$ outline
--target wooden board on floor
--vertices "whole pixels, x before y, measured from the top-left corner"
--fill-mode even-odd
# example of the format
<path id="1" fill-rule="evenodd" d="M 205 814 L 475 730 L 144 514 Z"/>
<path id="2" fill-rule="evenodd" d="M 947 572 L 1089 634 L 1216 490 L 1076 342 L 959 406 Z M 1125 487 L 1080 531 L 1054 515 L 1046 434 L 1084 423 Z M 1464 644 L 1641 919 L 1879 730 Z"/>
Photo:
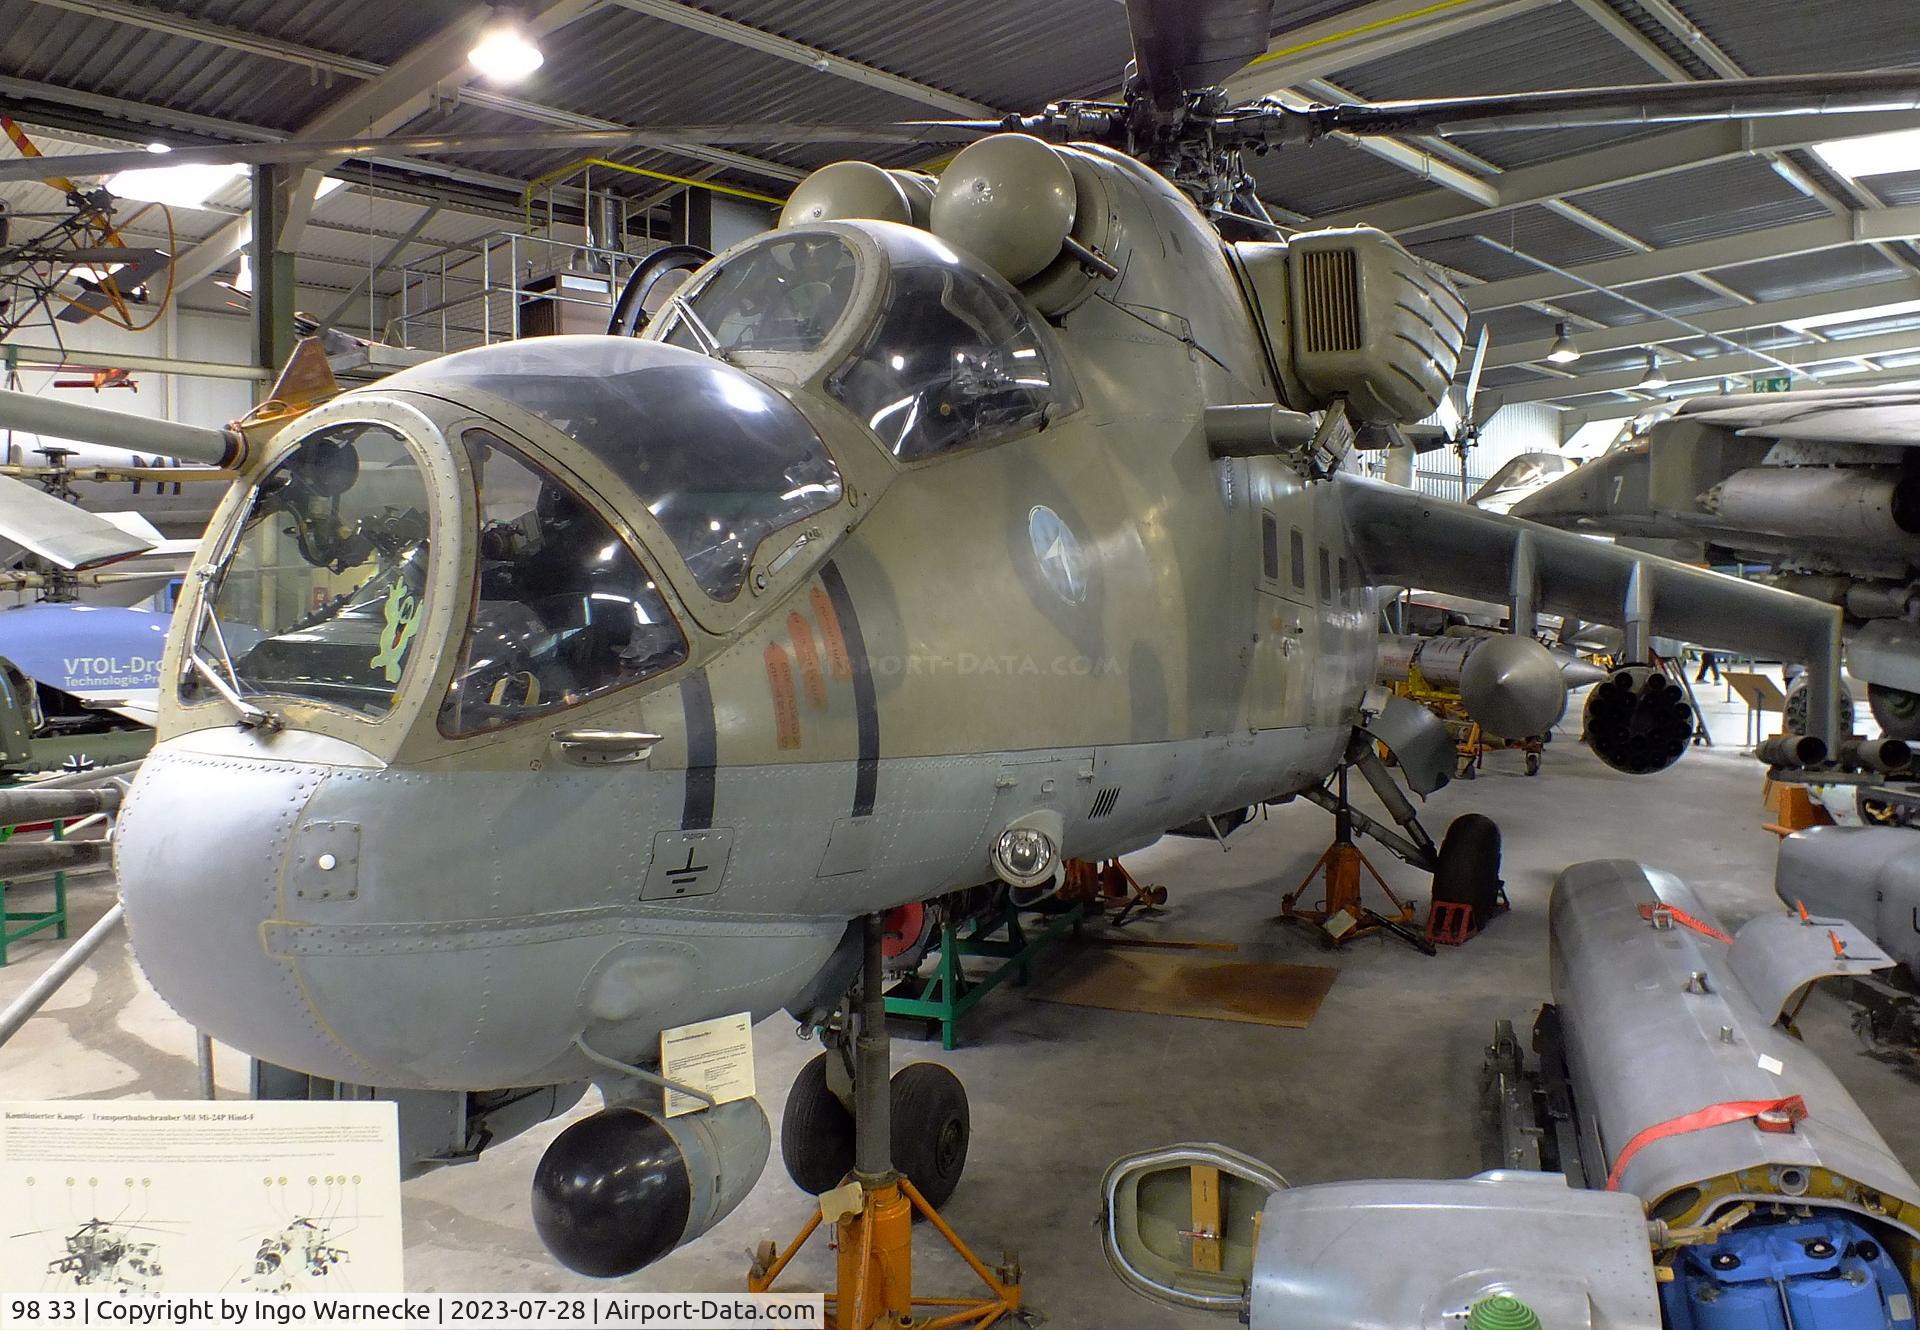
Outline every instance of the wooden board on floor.
<path id="1" fill-rule="evenodd" d="M 1030 994 L 1039 1000 L 1104 1009 L 1250 1023 L 1291 1028 L 1307 1028 L 1333 984 L 1339 971 L 1326 967 L 1224 960 L 1146 950 L 1082 950 Z"/>

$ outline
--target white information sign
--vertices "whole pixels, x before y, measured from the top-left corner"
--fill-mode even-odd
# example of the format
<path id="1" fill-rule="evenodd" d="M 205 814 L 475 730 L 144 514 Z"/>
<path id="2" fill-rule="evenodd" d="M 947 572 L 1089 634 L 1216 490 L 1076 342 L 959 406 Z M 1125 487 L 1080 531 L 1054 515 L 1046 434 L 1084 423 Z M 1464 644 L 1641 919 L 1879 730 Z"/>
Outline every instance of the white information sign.
<path id="1" fill-rule="evenodd" d="M 271 1296 L 404 1292 L 396 1105 L 381 1101 L 121 1101 L 0 1102 L 0 1293 L 126 1297 L 220 1293 Z"/>

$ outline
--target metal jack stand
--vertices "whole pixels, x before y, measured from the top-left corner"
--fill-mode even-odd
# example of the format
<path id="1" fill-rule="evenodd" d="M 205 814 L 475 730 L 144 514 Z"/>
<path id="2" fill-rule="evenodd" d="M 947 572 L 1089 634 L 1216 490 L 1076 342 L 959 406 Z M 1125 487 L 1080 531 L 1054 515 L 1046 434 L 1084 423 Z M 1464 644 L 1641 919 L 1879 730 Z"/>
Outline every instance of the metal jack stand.
<path id="1" fill-rule="evenodd" d="M 1021 1312 L 1020 1270 L 1010 1257 L 996 1272 L 988 1269 L 904 1176 L 893 1170 L 890 1147 L 890 1048 L 884 996 L 883 917 L 874 913 L 864 918 L 864 963 L 856 1053 L 855 1100 L 855 1168 L 852 1182 L 820 1196 L 820 1206 L 785 1250 L 774 1256 L 771 1242 L 763 1245 L 747 1278 L 750 1292 L 765 1293 L 823 1222 L 832 1222 L 837 1254 L 837 1293 L 827 1300 L 831 1330 L 870 1330 L 875 1327 L 921 1330 L 982 1330 Z M 921 1216 L 987 1286 L 991 1296 L 984 1299 L 915 1298 L 912 1289 L 912 1231 L 915 1214 Z"/>
<path id="2" fill-rule="evenodd" d="M 1297 888 L 1282 900 L 1280 917 L 1319 927 L 1335 946 L 1380 931 L 1390 932 L 1431 956 L 1436 948 L 1411 927 L 1416 914 L 1413 905 L 1396 894 L 1353 841 L 1355 815 L 1348 800 L 1348 767 L 1343 765 L 1336 774 L 1336 792 L 1329 802 L 1335 818 L 1335 838 Z M 1362 869 L 1370 875 L 1390 902 L 1395 913 L 1378 912 L 1364 904 Z M 1317 878 L 1324 878 L 1325 894 L 1313 907 L 1303 908 L 1297 904 Z"/>

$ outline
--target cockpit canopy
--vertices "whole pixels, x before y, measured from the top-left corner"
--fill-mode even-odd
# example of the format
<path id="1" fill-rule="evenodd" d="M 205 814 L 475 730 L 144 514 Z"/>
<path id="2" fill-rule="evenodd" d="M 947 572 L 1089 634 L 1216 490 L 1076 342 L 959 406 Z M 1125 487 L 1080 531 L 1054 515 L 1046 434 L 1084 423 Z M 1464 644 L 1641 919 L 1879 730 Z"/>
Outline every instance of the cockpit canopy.
<path id="1" fill-rule="evenodd" d="M 384 386 L 432 392 L 438 387 L 471 387 L 493 394 L 565 432 L 632 489 L 668 536 L 702 589 L 716 601 L 732 601 L 741 590 L 754 552 L 766 536 L 838 502 L 842 489 L 839 473 L 818 435 L 798 410 L 765 384 L 723 362 L 687 356 L 652 342 L 603 337 L 536 338 L 458 353 L 394 376 Z"/>
<path id="2" fill-rule="evenodd" d="M 866 221 L 784 229 L 749 243 L 713 264 L 660 319 L 655 337 L 697 351 L 708 340 L 720 354 L 750 364 L 800 365 L 803 373 L 866 425 L 891 456 L 908 463 L 994 442 L 1045 424 L 1079 406 L 1077 393 L 1051 330 L 1003 278 L 929 233 L 904 225 Z"/>

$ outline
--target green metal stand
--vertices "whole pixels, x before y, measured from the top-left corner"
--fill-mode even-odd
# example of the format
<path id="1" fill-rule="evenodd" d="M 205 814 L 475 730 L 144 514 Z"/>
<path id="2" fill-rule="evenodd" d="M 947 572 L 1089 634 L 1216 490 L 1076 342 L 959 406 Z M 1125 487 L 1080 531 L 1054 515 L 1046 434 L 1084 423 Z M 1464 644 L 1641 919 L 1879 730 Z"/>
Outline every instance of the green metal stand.
<path id="1" fill-rule="evenodd" d="M 53 878 L 54 901 L 52 910 L 34 912 L 12 911 L 6 909 L 6 883 L 0 880 L 0 968 L 8 963 L 8 946 L 42 930 L 53 928 L 58 939 L 65 939 L 69 936 L 66 893 L 66 875 L 64 871 L 56 871 Z M 52 825 L 53 840 L 64 840 L 65 822 L 56 821 Z M 15 828 L 0 828 L 0 844 L 10 839 Z"/>
<path id="2" fill-rule="evenodd" d="M 937 966 L 930 978 L 909 978 L 884 998 L 887 1014 L 938 1022 L 943 1050 L 956 1048 L 955 1025 L 980 999 L 1010 976 L 1016 975 L 1021 986 L 1029 981 L 1030 962 L 1070 929 L 1077 932 L 1086 908 L 1078 903 L 1030 935 L 1020 922 L 1019 912 L 1009 904 L 998 914 L 973 921 L 962 930 L 949 923 L 942 928 Z M 1001 962 L 983 975 L 968 975 L 961 962 L 967 957 L 993 957 Z M 905 991 L 917 987 L 917 995 Z"/>

